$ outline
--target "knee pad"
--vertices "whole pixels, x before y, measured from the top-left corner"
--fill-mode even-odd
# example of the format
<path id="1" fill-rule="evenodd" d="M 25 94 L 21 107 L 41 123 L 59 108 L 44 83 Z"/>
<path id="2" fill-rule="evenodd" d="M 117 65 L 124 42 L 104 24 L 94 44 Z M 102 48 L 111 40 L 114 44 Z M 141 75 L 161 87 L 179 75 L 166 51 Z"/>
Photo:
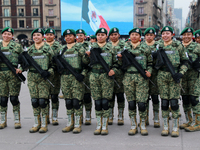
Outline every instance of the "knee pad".
<path id="1" fill-rule="evenodd" d="M 167 111 L 169 108 L 169 100 L 163 99 L 161 101 L 161 106 L 162 110 Z"/>
<path id="2" fill-rule="evenodd" d="M 39 107 L 39 99 L 33 98 L 31 100 L 33 108 L 35 108 Z"/>
<path id="3" fill-rule="evenodd" d="M 177 111 L 179 108 L 178 100 L 176 99 L 171 99 L 170 102 L 171 108 L 173 111 Z"/>
<path id="4" fill-rule="evenodd" d="M 110 102 L 114 102 L 115 100 L 115 93 L 113 93 L 112 100 L 111 98 Z"/>
<path id="5" fill-rule="evenodd" d="M 117 93 L 117 102 L 119 103 L 120 102 L 124 102 L 124 93 Z"/>
<path id="6" fill-rule="evenodd" d="M 18 96 L 10 96 L 10 100 L 13 106 L 15 106 L 19 104 Z"/>
<path id="7" fill-rule="evenodd" d="M 146 109 L 146 104 L 143 102 L 138 102 L 138 107 L 139 111 L 144 112 Z"/>
<path id="8" fill-rule="evenodd" d="M 39 100 L 39 104 L 41 108 L 46 108 L 48 104 L 48 100 L 43 98 L 40 98 Z"/>
<path id="9" fill-rule="evenodd" d="M 104 110 L 108 110 L 109 108 L 109 103 L 108 99 L 103 98 L 102 101 L 102 107 Z"/>
<path id="10" fill-rule="evenodd" d="M 73 99 L 73 106 L 76 110 L 80 109 L 81 105 L 80 103 L 82 103 L 77 99 Z"/>
<path id="11" fill-rule="evenodd" d="M 130 101 L 129 103 L 128 101 L 129 109 L 130 110 L 136 110 L 136 101 Z"/>
<path id="12" fill-rule="evenodd" d="M 190 99 L 188 98 L 191 98 L 187 95 L 182 95 L 182 99 L 183 105 L 189 105 L 190 103 Z"/>
<path id="13" fill-rule="evenodd" d="M 153 104 L 159 104 L 159 100 L 158 95 L 151 95 L 152 100 Z"/>
<path id="14" fill-rule="evenodd" d="M 70 110 L 73 108 L 73 100 L 71 99 L 65 99 L 66 104 L 66 108 Z"/>
<path id="15" fill-rule="evenodd" d="M 190 97 L 190 101 L 192 105 L 193 106 L 195 106 L 200 102 L 195 99 L 199 97 L 198 96 L 194 96 L 190 95 L 189 99 Z"/>
<path id="16" fill-rule="evenodd" d="M 57 103 L 58 101 L 58 95 L 56 94 L 52 94 L 51 97 L 52 103 Z"/>
<path id="17" fill-rule="evenodd" d="M 91 103 L 91 94 L 90 93 L 86 93 L 85 95 L 84 93 L 84 103 L 86 104 Z"/>
<path id="18" fill-rule="evenodd" d="M 102 109 L 102 100 L 95 100 L 95 110 L 97 111 L 101 111 Z"/>
<path id="19" fill-rule="evenodd" d="M 7 107 L 8 99 L 8 97 L 1 97 L 1 103 L 0 103 L 2 107 Z"/>

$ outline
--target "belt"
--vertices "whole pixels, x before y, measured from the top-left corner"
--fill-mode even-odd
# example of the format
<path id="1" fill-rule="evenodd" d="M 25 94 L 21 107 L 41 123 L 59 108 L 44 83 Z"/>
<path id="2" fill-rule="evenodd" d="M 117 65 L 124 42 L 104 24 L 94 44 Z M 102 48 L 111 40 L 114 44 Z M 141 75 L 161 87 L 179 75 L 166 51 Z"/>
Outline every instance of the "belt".
<path id="1" fill-rule="evenodd" d="M 127 71 L 127 73 L 132 74 L 136 74 L 140 72 L 136 71 Z"/>
<path id="2" fill-rule="evenodd" d="M 105 69 L 92 69 L 91 72 L 96 73 L 101 73 L 99 74 L 103 73 L 106 73 Z"/>
<path id="3" fill-rule="evenodd" d="M 159 70 L 163 71 L 170 72 L 170 70 L 168 68 L 164 67 L 163 67 Z M 174 67 L 176 73 L 177 71 L 178 73 L 178 67 Z"/>

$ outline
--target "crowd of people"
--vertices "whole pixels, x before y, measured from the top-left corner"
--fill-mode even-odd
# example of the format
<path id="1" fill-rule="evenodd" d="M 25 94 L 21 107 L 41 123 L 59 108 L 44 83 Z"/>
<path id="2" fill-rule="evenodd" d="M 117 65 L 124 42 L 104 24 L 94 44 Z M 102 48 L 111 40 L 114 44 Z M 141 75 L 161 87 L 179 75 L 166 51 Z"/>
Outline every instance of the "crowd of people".
<path id="1" fill-rule="evenodd" d="M 86 115 L 84 120 L 86 125 L 91 125 L 92 99 L 95 105 L 96 123 L 96 128 L 93 135 L 108 135 L 108 126 L 113 124 L 114 105 L 116 99 L 118 106 L 118 125 L 124 125 L 125 94 L 128 104 L 128 108 L 131 125 L 128 134 L 133 135 L 137 134 L 139 127 L 141 135 L 149 135 L 146 126 L 149 125 L 149 100 L 152 100 L 154 127 L 160 128 L 159 110 L 161 105 L 162 117 L 162 128 L 161 136 L 167 136 L 170 134 L 169 113 L 172 112 L 172 128 L 171 137 L 179 137 L 179 128 L 191 132 L 200 130 L 200 105 L 199 101 L 200 91 L 200 80 L 199 76 L 200 64 L 200 30 L 195 31 L 189 27 L 185 28 L 181 33 L 182 41 L 173 40 L 173 28 L 169 26 L 164 26 L 161 31 L 161 39 L 155 42 L 156 33 L 155 29 L 151 27 L 146 29 L 144 33 L 145 40 L 141 42 L 142 32 L 140 28 L 134 28 L 129 31 L 129 40 L 124 41 L 120 39 L 119 29 L 115 27 L 108 32 L 105 28 L 99 28 L 96 32 L 94 36 L 90 36 L 90 41 L 86 40 L 86 32 L 82 29 L 75 30 L 71 29 L 66 29 L 63 33 L 66 44 L 62 45 L 54 39 L 56 34 L 54 29 L 49 28 L 45 31 L 40 28 L 33 30 L 31 34 L 34 43 L 28 47 L 27 51 L 23 51 L 22 46 L 12 40 L 14 32 L 13 28 L 7 27 L 1 31 L 3 40 L 0 44 L 1 51 L 0 56 L 1 60 L 0 65 L 0 117 L 1 115 L 0 129 L 4 129 L 7 125 L 7 108 L 9 99 L 13 106 L 14 120 L 15 122 L 14 127 L 17 129 L 21 128 L 20 115 L 20 101 L 18 97 L 21 85 L 21 81 L 24 81 L 22 72 L 27 71 L 27 84 L 29 89 L 33 111 L 34 121 L 34 126 L 28 131 L 31 133 L 46 133 L 50 122 L 49 111 L 51 101 L 52 115 L 52 125 L 58 125 L 59 94 L 61 89 L 66 106 L 67 116 L 67 123 L 61 132 L 67 132 L 80 133 L 82 129 L 83 117 L 83 107 L 85 107 Z M 181 98 L 186 119 L 186 123 L 179 125 L 179 118 L 180 112 L 178 100 Z M 139 114 L 139 125 L 137 122 L 137 107 Z M 195 38 L 196 43 L 193 40 L 193 35 Z M 8 65 L 8 60 L 12 65 Z"/>

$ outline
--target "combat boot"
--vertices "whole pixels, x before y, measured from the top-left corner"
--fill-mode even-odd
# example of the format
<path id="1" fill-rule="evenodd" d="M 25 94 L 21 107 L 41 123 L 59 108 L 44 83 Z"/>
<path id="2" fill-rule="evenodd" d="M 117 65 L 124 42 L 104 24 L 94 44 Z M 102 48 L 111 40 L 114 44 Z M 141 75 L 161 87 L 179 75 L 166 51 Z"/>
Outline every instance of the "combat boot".
<path id="1" fill-rule="evenodd" d="M 140 118 L 140 131 L 141 135 L 148 135 L 148 132 L 146 128 L 146 120 L 144 118 Z"/>
<path id="2" fill-rule="evenodd" d="M 48 115 L 42 115 L 42 122 L 40 130 L 39 128 L 39 133 L 46 133 L 48 131 L 47 124 L 48 126 L 48 121 L 47 123 L 48 119 L 47 121 Z"/>
<path id="3" fill-rule="evenodd" d="M 76 115 L 75 118 L 75 125 L 74 126 L 73 133 L 79 133 L 83 130 L 81 128 L 82 122 L 82 118 L 81 120 L 82 116 L 80 116 Z"/>
<path id="4" fill-rule="evenodd" d="M 31 129 L 29 131 L 30 133 L 34 133 L 38 131 L 39 131 L 39 130 L 41 126 L 41 124 L 40 115 L 36 116 L 34 116 L 35 122 L 35 123 Z"/>
<path id="5" fill-rule="evenodd" d="M 187 111 L 189 112 L 185 112 L 186 122 L 187 123 L 184 123 L 179 126 L 181 128 L 179 129 L 184 129 L 186 127 L 190 126 L 193 120 L 192 117 L 191 111 Z"/>
<path id="6" fill-rule="evenodd" d="M 91 125 L 91 109 L 90 111 L 86 111 L 86 114 L 85 125 Z"/>
<path id="7" fill-rule="evenodd" d="M 108 121 L 108 125 L 112 125 L 113 123 L 113 108 L 110 108 L 110 112 Z"/>
<path id="8" fill-rule="evenodd" d="M 70 114 L 72 115 L 67 115 L 68 117 L 68 122 L 66 127 L 62 129 L 62 132 L 65 132 L 63 133 L 68 132 L 69 132 L 73 130 L 74 128 L 74 114 Z"/>
<path id="9" fill-rule="evenodd" d="M 118 125 L 124 125 L 124 118 L 123 113 L 123 109 L 120 108 L 118 111 Z"/>
<path id="10" fill-rule="evenodd" d="M 137 125 L 136 116 L 131 116 L 133 117 L 130 117 L 131 124 L 131 128 L 128 133 L 128 135 L 136 135 L 134 134 L 138 133 Z"/>
<path id="11" fill-rule="evenodd" d="M 179 135 L 179 119 L 177 118 L 178 119 L 173 119 L 172 129 L 171 136 L 174 137 L 178 137 Z"/>
<path id="12" fill-rule="evenodd" d="M 154 112 L 154 120 L 153 118 L 154 122 L 154 128 L 160 128 L 160 123 L 159 116 L 159 112 L 154 111 L 153 114 Z"/>
<path id="13" fill-rule="evenodd" d="M 102 124 L 102 128 L 101 135 L 107 135 L 108 133 L 108 118 L 103 118 Z"/>
<path id="14" fill-rule="evenodd" d="M 161 133 L 162 136 L 168 136 L 169 134 L 169 118 L 163 118 L 163 129 Z"/>
<path id="15" fill-rule="evenodd" d="M 193 121 L 191 125 L 187 127 L 185 127 L 185 131 L 190 132 L 199 131 L 200 129 L 200 114 L 193 114 Z"/>
<path id="16" fill-rule="evenodd" d="M 145 122 L 147 127 L 149 124 L 149 110 L 147 110 L 147 114 Z"/>
<path id="17" fill-rule="evenodd" d="M 95 132 L 94 130 L 94 135 L 100 135 L 101 134 L 102 126 L 102 117 L 101 116 L 97 116 L 97 126 Z"/>
<path id="18" fill-rule="evenodd" d="M 15 129 L 20 129 L 21 128 L 20 117 L 20 111 L 16 111 L 12 112 L 14 113 L 14 120 L 15 124 L 14 125 Z"/>
<path id="19" fill-rule="evenodd" d="M 7 127 L 7 112 L 3 111 L 2 113 L 1 111 L 1 118 L 0 129 L 5 129 L 3 128 Z"/>
<path id="20" fill-rule="evenodd" d="M 56 109 L 52 109 L 52 124 L 54 125 L 58 125 L 59 124 L 58 121 L 58 110 Z"/>

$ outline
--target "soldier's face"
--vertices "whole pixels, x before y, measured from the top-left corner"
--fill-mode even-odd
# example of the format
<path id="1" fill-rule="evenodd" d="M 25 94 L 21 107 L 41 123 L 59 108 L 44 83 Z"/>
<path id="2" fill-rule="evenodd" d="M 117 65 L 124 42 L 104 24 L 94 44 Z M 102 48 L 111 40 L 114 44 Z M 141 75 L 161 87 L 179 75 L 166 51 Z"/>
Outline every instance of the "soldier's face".
<path id="1" fill-rule="evenodd" d="M 185 42 L 183 43 L 187 43 L 191 41 L 193 37 L 193 34 L 190 32 L 186 32 L 188 33 L 184 33 L 182 36 L 182 40 Z"/>
<path id="2" fill-rule="evenodd" d="M 52 33 L 47 33 L 46 36 L 46 40 L 47 42 L 51 42 L 54 41 L 55 37 L 56 36 Z"/>
<path id="3" fill-rule="evenodd" d="M 105 33 L 97 33 L 97 40 L 99 43 L 103 43 L 106 42 L 107 36 Z"/>
<path id="4" fill-rule="evenodd" d="M 86 37 L 85 35 L 81 33 L 82 34 L 76 34 L 76 39 L 78 43 L 82 43 Z"/>
<path id="5" fill-rule="evenodd" d="M 117 42 L 119 40 L 120 34 L 118 33 L 112 33 L 109 37 L 112 42 Z"/>
<path id="6" fill-rule="evenodd" d="M 132 43 L 138 43 L 139 42 L 141 37 L 140 34 L 134 32 L 130 34 L 130 38 Z"/>
<path id="7" fill-rule="evenodd" d="M 8 42 L 13 38 L 13 36 L 11 32 L 9 32 L 5 31 L 5 33 L 4 31 L 2 35 L 3 41 Z"/>
<path id="8" fill-rule="evenodd" d="M 93 43 L 97 42 L 96 39 L 90 39 L 90 42 Z"/>
<path id="9" fill-rule="evenodd" d="M 41 33 L 33 33 L 33 39 L 36 44 L 39 44 L 43 41 L 44 37 Z"/>
<path id="10" fill-rule="evenodd" d="M 200 44 L 200 37 L 198 37 L 194 39 L 196 40 L 195 41 Z"/>
<path id="11" fill-rule="evenodd" d="M 151 33 L 147 33 L 145 36 L 145 40 L 149 43 L 150 43 L 154 40 L 155 36 L 155 34 Z"/>
<path id="12" fill-rule="evenodd" d="M 75 42 L 75 36 L 72 34 L 69 34 L 65 35 L 65 40 L 67 44 L 70 44 Z"/>
<path id="13" fill-rule="evenodd" d="M 172 40 L 173 34 L 169 31 L 166 31 L 162 32 L 162 38 L 164 42 L 168 42 Z"/>

